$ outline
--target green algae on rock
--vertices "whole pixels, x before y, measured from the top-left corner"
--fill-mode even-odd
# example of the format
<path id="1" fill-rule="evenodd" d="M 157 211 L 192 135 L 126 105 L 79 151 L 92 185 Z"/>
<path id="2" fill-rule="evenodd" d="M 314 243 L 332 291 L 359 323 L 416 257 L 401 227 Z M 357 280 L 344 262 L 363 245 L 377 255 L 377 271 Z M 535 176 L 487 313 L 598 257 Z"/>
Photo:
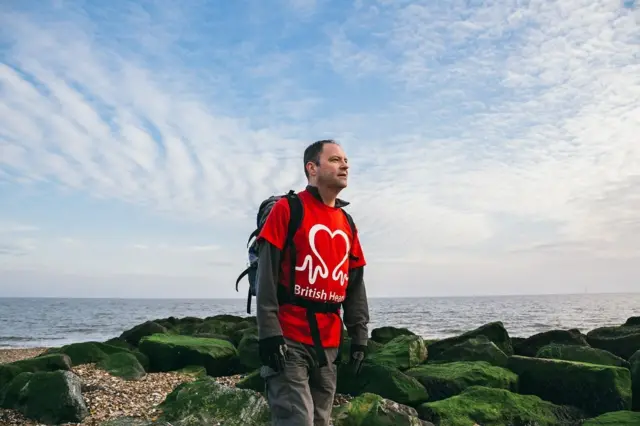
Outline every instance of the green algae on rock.
<path id="1" fill-rule="evenodd" d="M 376 328 L 371 331 L 371 340 L 381 344 L 385 344 L 399 336 L 406 335 L 415 335 L 415 333 L 408 329 L 403 327 L 384 326 Z"/>
<path id="2" fill-rule="evenodd" d="M 421 418 L 428 420 L 439 426 L 473 426 L 477 424 L 484 426 L 527 426 L 531 425 L 540 426 L 579 426 L 584 415 L 580 410 L 574 407 L 557 405 L 532 395 L 521 395 L 505 389 L 472 386 L 467 388 L 458 395 L 438 401 L 425 403 L 416 408 Z"/>
<path id="3" fill-rule="evenodd" d="M 534 357 L 540 348 L 553 343 L 580 346 L 589 346 L 584 335 L 582 335 L 578 329 L 571 329 L 569 330 L 551 330 L 538 333 L 521 340 L 519 340 L 517 344 L 514 344 L 514 354 L 523 356 Z"/>
<path id="4" fill-rule="evenodd" d="M 619 411 L 606 413 L 594 418 L 589 419 L 584 422 L 582 426 L 636 426 L 640 425 L 640 412 L 635 412 L 627 410 L 623 410 Z"/>
<path id="5" fill-rule="evenodd" d="M 51 354 L 17 361 L 0 365 L 0 400 L 2 389 L 6 386 L 16 377 L 21 373 L 26 372 L 47 372 L 61 370 L 70 370 L 72 365 L 70 357 L 64 354 Z"/>
<path id="6" fill-rule="evenodd" d="M 365 393 L 342 405 L 333 409 L 332 416 L 334 426 L 433 426 L 433 424 L 420 419 L 417 412 L 414 408 L 383 398 L 378 395 L 370 393 Z"/>
<path id="7" fill-rule="evenodd" d="M 148 368 L 148 357 L 137 350 L 130 350 L 121 346 L 117 346 L 95 341 L 87 341 L 85 342 L 73 343 L 59 347 L 49 348 L 37 357 L 38 358 L 49 354 L 60 353 L 68 355 L 72 362 L 72 366 L 90 363 L 98 363 L 114 353 L 129 352 L 133 354 L 144 368 Z"/>
<path id="8" fill-rule="evenodd" d="M 519 393 L 537 395 L 543 399 L 557 404 L 574 406 L 584 410 L 588 414 L 593 416 L 611 411 L 626 410 L 631 408 L 631 377 L 630 372 L 627 368 L 600 365 L 571 361 L 525 357 L 516 355 L 509 358 L 509 369 L 519 375 Z"/>
<path id="9" fill-rule="evenodd" d="M 407 375 L 395 368 L 383 365 L 378 365 L 365 362 L 359 375 L 354 376 L 347 365 L 341 363 L 338 367 L 338 372 L 337 393 L 354 396 L 356 396 L 366 393 L 373 393 L 394 401 L 405 405 L 414 406 L 428 400 L 429 396 L 423 385 L 416 379 Z"/>
<path id="10" fill-rule="evenodd" d="M 507 355 L 513 355 L 513 350 L 511 340 L 507 331 L 502 322 L 496 321 L 484 325 L 473 330 L 468 331 L 460 335 L 443 339 L 430 343 L 428 346 L 429 357 L 439 357 L 444 351 L 469 339 L 484 335 Z"/>
<path id="11" fill-rule="evenodd" d="M 405 374 L 418 380 L 426 389 L 429 395 L 429 401 L 441 400 L 459 394 L 466 388 L 477 385 L 488 387 L 499 388 L 516 391 L 518 386 L 518 376 L 510 370 L 492 365 L 484 361 L 465 361 L 439 364 L 426 364 L 407 370 Z"/>
<path id="12" fill-rule="evenodd" d="M 394 338 L 385 344 L 374 353 L 370 354 L 368 358 L 369 362 L 381 365 L 385 365 L 403 370 L 419 365 L 427 359 L 427 350 L 424 341 L 420 336 L 414 335 L 401 335 Z"/>
<path id="13" fill-rule="evenodd" d="M 559 344 L 553 343 L 548 345 L 541 347 L 535 355 L 538 358 L 544 358 L 582 362 L 603 365 L 607 365 L 628 368 L 630 367 L 629 362 L 607 351 L 600 349 L 586 346 Z"/>
<path id="14" fill-rule="evenodd" d="M 145 376 L 146 373 L 144 368 L 133 354 L 129 352 L 117 352 L 107 356 L 96 364 L 96 367 L 108 372 L 112 375 L 128 380 L 137 380 Z"/>
<path id="15" fill-rule="evenodd" d="M 464 361 L 485 361 L 495 366 L 505 367 L 508 362 L 508 357 L 496 344 L 491 341 L 484 335 L 480 335 L 466 340 L 434 354 L 429 353 L 428 362 L 432 363 Z"/>
<path id="16" fill-rule="evenodd" d="M 632 409 L 635 411 L 640 411 L 640 349 L 635 354 L 631 356 L 629 360 L 630 366 L 630 370 L 632 382 Z"/>
<path id="17" fill-rule="evenodd" d="M 587 340 L 591 346 L 606 350 L 620 357 L 628 360 L 636 351 L 640 350 L 640 324 L 637 317 L 631 317 L 623 325 L 617 326 L 612 326 L 600 327 L 592 330 L 587 333 Z"/>
<path id="18" fill-rule="evenodd" d="M 236 347 L 231 343 L 225 340 L 169 334 L 155 334 L 141 339 L 139 346 L 140 351 L 149 357 L 149 371 L 162 372 L 177 370 L 190 365 L 202 365 L 210 376 L 223 376 L 233 374 L 236 370 L 238 362 L 238 353 Z"/>
<path id="19" fill-rule="evenodd" d="M 58 424 L 72 422 L 81 422 L 89 413 L 88 409 L 81 393 L 81 383 L 79 377 L 69 371 L 58 370 L 47 372 L 24 372 L 14 378 L 2 392 L 0 404 L 2 408 L 14 409 L 22 413 L 26 417 L 47 424 Z"/>
<path id="20" fill-rule="evenodd" d="M 178 385 L 159 406 L 161 413 L 159 420 L 166 421 L 175 426 L 195 426 L 220 423 L 226 426 L 270 426 L 270 411 L 266 401 L 259 393 L 250 390 L 228 387 L 216 382 L 213 377 L 205 377 L 195 381 Z"/>

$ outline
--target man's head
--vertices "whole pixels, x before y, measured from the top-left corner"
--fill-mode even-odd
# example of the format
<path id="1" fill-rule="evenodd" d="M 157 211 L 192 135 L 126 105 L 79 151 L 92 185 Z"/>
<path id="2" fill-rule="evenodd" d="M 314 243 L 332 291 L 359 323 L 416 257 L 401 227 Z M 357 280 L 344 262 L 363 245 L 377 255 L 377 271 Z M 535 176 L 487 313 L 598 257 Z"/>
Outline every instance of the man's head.
<path id="1" fill-rule="evenodd" d="M 304 153 L 304 168 L 309 184 L 316 186 L 340 190 L 347 187 L 348 166 L 346 155 L 339 144 L 333 140 L 320 140 L 308 146 Z"/>

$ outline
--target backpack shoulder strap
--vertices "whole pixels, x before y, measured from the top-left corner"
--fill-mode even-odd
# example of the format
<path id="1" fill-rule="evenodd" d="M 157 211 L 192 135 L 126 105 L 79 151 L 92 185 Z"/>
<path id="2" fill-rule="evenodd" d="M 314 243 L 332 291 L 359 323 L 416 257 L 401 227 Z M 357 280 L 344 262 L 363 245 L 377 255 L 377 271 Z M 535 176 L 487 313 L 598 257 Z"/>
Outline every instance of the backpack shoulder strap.
<path id="1" fill-rule="evenodd" d="M 288 230 L 286 239 L 285 243 L 285 247 L 292 245 L 293 238 L 302 220 L 303 210 L 302 202 L 297 194 L 291 189 L 286 195 L 287 200 L 289 205 L 290 214 L 290 218 L 288 226 Z"/>
<path id="2" fill-rule="evenodd" d="M 355 225 L 354 221 L 352 217 L 346 210 L 342 209 L 341 209 L 345 215 L 351 229 L 352 234 L 352 238 L 355 239 L 357 233 L 357 229 Z M 358 257 L 357 257 L 350 253 L 349 255 L 351 260 L 358 260 Z"/>

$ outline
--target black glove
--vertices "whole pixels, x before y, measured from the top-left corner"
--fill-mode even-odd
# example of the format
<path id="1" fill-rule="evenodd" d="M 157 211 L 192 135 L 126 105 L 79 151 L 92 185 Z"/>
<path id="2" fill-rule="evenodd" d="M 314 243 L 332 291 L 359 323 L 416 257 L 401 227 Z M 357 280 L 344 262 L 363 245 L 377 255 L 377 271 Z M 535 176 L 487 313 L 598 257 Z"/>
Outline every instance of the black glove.
<path id="1" fill-rule="evenodd" d="M 288 349 L 282 336 L 273 336 L 259 341 L 259 356 L 262 364 L 270 367 L 275 371 L 279 372 L 284 370 Z"/>
<path id="2" fill-rule="evenodd" d="M 349 366 L 351 370 L 354 375 L 358 375 L 361 371 L 362 365 L 367 354 L 367 346 L 365 345 L 351 344 L 351 348 L 349 362 Z"/>

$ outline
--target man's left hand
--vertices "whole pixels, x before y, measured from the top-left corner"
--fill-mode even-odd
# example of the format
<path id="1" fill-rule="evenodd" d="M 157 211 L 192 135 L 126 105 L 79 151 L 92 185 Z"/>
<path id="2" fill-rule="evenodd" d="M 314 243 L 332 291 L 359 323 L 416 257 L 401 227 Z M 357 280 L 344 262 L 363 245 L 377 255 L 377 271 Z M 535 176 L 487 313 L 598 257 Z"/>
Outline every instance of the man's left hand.
<path id="1" fill-rule="evenodd" d="M 351 351 L 349 361 L 349 365 L 354 375 L 358 375 L 362 369 L 362 365 L 366 357 L 367 353 L 367 346 L 365 345 L 351 344 Z"/>

